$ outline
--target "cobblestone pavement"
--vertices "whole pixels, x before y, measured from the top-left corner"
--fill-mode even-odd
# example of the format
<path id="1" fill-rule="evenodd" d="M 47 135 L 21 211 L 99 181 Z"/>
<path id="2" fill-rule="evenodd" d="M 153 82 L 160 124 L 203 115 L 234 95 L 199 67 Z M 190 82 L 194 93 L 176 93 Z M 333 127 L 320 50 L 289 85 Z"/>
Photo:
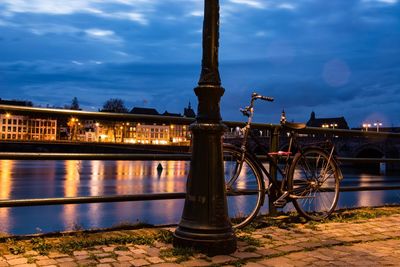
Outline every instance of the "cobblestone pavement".
<path id="1" fill-rule="evenodd" d="M 251 267 L 266 266 L 400 266 L 400 214 L 393 214 L 379 218 L 354 220 L 346 222 L 311 223 L 303 224 L 297 223 L 281 228 L 274 226 L 238 232 L 238 248 L 235 253 L 228 255 L 222 255 L 211 257 L 198 253 L 173 249 L 171 244 L 161 242 L 159 238 L 151 241 L 151 245 L 140 245 L 135 241 L 118 244 L 112 244 L 110 237 L 102 237 L 108 245 L 85 246 L 78 242 L 73 243 L 74 238 L 70 237 L 70 243 L 65 242 L 64 237 L 52 238 L 62 242 L 65 246 L 75 244 L 74 250 L 64 253 L 51 248 L 51 237 L 39 238 L 23 241 L 33 244 L 33 248 L 25 249 L 20 241 L 10 240 L 2 241 L 6 246 L 0 253 L 0 267 L 7 266 L 29 267 L 34 266 L 56 266 L 60 267 L 75 266 L 121 267 L 126 266 L 156 266 L 163 267 L 186 266 L 247 266 Z M 145 233 L 149 230 L 111 231 L 112 240 L 123 240 L 115 238 L 130 234 Z M 89 240 L 92 234 L 87 234 L 84 239 Z M 152 229 L 152 234 L 156 233 L 160 229 Z M 171 233 L 164 230 L 164 234 Z M 174 231 L 173 227 L 167 230 Z"/>

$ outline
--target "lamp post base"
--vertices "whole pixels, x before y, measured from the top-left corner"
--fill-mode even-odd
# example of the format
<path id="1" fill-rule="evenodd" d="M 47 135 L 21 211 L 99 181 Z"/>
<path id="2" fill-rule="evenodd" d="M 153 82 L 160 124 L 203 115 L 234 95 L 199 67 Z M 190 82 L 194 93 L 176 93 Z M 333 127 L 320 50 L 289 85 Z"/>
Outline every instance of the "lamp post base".
<path id="1" fill-rule="evenodd" d="M 211 256 L 225 254 L 229 254 L 235 252 L 236 248 L 236 238 L 233 232 L 218 233 L 208 230 L 191 229 L 180 226 L 176 229 L 174 234 L 173 245 L 175 247 L 191 247 L 207 255 Z"/>
<path id="2" fill-rule="evenodd" d="M 193 147 L 191 164 L 187 184 L 187 189 L 185 203 L 181 221 L 174 234 L 173 246 L 178 247 L 192 247 L 200 251 L 209 255 L 229 254 L 235 251 L 236 247 L 236 237 L 231 226 L 227 213 L 227 207 L 225 191 L 224 168 L 223 163 L 221 137 L 225 127 L 222 123 L 200 123 L 196 122 L 190 126 L 193 136 Z"/>

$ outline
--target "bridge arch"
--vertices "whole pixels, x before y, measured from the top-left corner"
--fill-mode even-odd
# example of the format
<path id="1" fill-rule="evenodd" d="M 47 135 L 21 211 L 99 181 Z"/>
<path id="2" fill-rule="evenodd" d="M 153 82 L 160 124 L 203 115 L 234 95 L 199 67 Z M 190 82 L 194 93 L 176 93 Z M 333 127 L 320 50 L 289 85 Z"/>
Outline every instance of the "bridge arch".
<path id="1" fill-rule="evenodd" d="M 385 152 L 379 147 L 375 145 L 369 144 L 362 146 L 355 151 L 355 157 L 358 158 L 381 158 L 385 156 Z"/>
<path id="2" fill-rule="evenodd" d="M 355 152 L 355 158 L 381 158 L 385 157 L 385 151 L 380 147 L 376 145 L 372 144 L 367 144 L 358 148 Z M 378 162 L 371 163 L 367 163 L 363 162 L 365 163 L 357 163 L 356 165 L 360 167 L 365 171 L 374 173 L 378 174 L 380 171 L 380 163 Z"/>

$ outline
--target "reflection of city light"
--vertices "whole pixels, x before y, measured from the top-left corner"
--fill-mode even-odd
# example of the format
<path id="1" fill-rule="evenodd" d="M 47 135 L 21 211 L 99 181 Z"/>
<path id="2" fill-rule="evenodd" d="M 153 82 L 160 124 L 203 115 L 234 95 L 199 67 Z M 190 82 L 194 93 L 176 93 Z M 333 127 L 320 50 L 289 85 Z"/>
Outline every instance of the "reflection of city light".
<path id="1" fill-rule="evenodd" d="M 11 175 L 14 171 L 14 167 L 15 161 L 9 160 L 1 160 L 0 169 L 0 199 L 11 199 L 12 179 Z M 1 228 L 0 226 L 1 231 L 5 232 L 9 232 L 11 228 L 12 223 L 11 220 L 10 208 L 0 208 L 0 216 Z"/>
<path id="2" fill-rule="evenodd" d="M 77 195 L 80 179 L 80 161 L 72 160 L 65 161 L 66 167 L 65 165 L 66 170 L 64 187 L 64 193 L 65 197 L 76 197 Z M 77 205 L 63 205 L 63 218 L 67 218 L 64 220 L 64 224 L 67 229 L 72 227 L 76 221 L 75 219 L 77 214 Z"/>
<path id="3" fill-rule="evenodd" d="M 12 184 L 12 179 L 11 175 L 13 171 L 14 165 L 14 161 L 10 160 L 1 160 L 1 165 L 0 173 L 1 171 L 0 182 L 0 199 L 9 199 L 10 197 L 11 190 Z"/>
<path id="4" fill-rule="evenodd" d="M 65 160 L 66 168 L 65 183 L 64 187 L 65 193 L 65 197 L 73 197 L 77 196 L 78 185 L 79 183 L 80 177 L 79 170 L 80 166 L 79 165 L 80 161 L 71 160 L 67 160 L 66 162 Z"/>

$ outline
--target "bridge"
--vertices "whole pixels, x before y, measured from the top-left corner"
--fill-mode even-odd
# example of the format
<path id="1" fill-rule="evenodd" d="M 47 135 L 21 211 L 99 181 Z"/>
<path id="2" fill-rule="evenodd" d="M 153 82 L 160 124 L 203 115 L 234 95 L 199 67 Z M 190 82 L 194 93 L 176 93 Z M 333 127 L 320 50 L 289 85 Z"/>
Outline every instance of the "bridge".
<path id="1" fill-rule="evenodd" d="M 368 163 L 371 167 L 375 169 L 379 166 L 380 162 L 376 161 L 371 165 L 371 161 L 365 159 L 379 159 L 388 164 L 384 167 L 391 170 L 400 169 L 400 165 L 394 161 L 399 158 L 400 152 L 400 139 L 397 134 L 389 133 L 366 132 L 350 130 L 332 130 L 312 128 L 308 128 L 299 132 L 297 140 L 304 145 L 317 143 L 323 141 L 328 140 L 332 141 L 335 146 L 337 156 L 345 161 L 351 161 L 360 164 L 360 162 Z M 272 143 L 276 142 L 275 145 L 278 149 L 283 151 L 288 150 L 288 145 L 289 139 L 286 132 L 282 131 L 279 126 L 270 126 L 265 129 L 261 128 L 253 131 L 253 134 L 248 143 L 248 147 L 251 152 L 261 155 L 269 151 Z M 243 139 L 237 132 L 232 131 L 225 136 L 225 142 L 240 146 Z M 274 128 L 276 137 L 274 141 Z"/>

